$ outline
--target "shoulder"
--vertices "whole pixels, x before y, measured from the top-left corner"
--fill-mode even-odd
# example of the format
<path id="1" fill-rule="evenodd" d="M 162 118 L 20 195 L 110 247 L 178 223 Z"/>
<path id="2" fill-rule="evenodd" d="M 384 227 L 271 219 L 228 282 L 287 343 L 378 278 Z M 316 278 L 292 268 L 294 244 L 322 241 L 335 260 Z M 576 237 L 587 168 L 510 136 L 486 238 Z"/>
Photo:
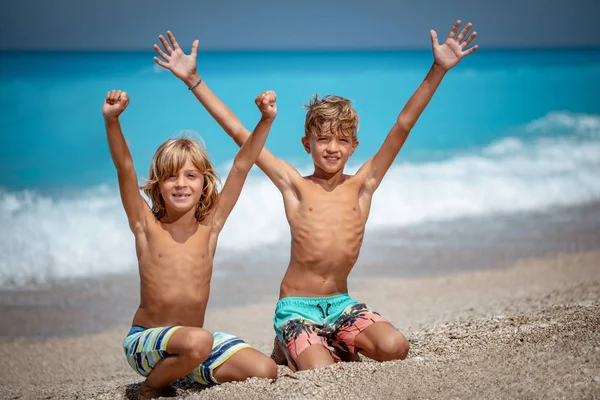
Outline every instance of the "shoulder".
<path id="1" fill-rule="evenodd" d="M 362 185 L 363 180 L 361 175 L 357 174 L 353 175 L 344 175 L 343 178 L 342 184 L 345 186 L 353 186 L 357 185 L 358 186 Z"/>
<path id="2" fill-rule="evenodd" d="M 298 179 L 298 186 L 300 187 L 309 188 L 309 189 L 320 185 L 317 183 L 312 175 L 308 175 L 306 176 L 300 176 L 300 179 Z"/>
<path id="3" fill-rule="evenodd" d="M 160 225 L 160 221 L 158 221 L 153 213 L 149 212 L 148 214 L 144 213 L 143 217 L 138 220 L 130 222 L 130 228 L 133 233 L 136 240 L 138 240 L 145 237 L 152 236 L 152 232 L 156 231 Z"/>

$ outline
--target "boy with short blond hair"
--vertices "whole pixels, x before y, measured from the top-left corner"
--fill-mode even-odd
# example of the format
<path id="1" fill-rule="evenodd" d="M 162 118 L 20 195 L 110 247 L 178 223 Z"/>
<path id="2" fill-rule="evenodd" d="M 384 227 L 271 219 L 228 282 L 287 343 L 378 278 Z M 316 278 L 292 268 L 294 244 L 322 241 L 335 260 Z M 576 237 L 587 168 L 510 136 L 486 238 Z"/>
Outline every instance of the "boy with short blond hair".
<path id="1" fill-rule="evenodd" d="M 477 46 L 465 50 L 477 33 L 468 34 L 471 23 L 459 32 L 461 22 L 457 21 L 443 44 L 439 45 L 435 31 L 430 31 L 434 62 L 425 79 L 403 108 L 379 151 L 362 166 L 355 175 L 344 175 L 344 167 L 357 146 L 358 117 L 348 100 L 337 96 L 314 97 L 308 106 L 302 143 L 306 152 L 312 156 L 314 173 L 303 177 L 288 163 L 276 157 L 265 148 L 259 156 L 257 164 L 281 191 L 292 238 L 290 262 L 280 287 L 280 299 L 275 309 L 274 326 L 278 340 L 283 345 L 289 366 L 293 369 L 310 369 L 329 365 L 339 360 L 337 350 L 359 353 L 376 360 L 383 361 L 406 358 L 409 348 L 408 341 L 398 329 L 363 303 L 359 303 L 348 295 L 347 278 L 359 255 L 373 195 L 407 138 L 410 131 L 429 102 L 446 73 L 464 57 L 476 50 Z M 192 91 L 200 102 L 237 144 L 241 145 L 249 134 L 238 119 L 212 92 L 204 82 Z M 166 54 L 155 44 L 155 50 L 162 59 L 155 57 L 157 64 L 171 71 L 188 85 L 198 79 L 196 68 L 196 54 Z M 161 35 L 160 39 L 164 46 L 166 41 Z"/>

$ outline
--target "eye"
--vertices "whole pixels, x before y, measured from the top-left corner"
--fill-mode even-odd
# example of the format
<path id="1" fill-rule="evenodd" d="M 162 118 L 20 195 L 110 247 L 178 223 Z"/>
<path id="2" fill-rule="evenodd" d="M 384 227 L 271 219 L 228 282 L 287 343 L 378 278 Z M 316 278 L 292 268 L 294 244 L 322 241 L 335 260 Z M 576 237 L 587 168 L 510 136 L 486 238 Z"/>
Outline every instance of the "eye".
<path id="1" fill-rule="evenodd" d="M 188 174 L 188 177 L 193 179 L 197 177 L 197 175 L 195 174 Z"/>
<path id="2" fill-rule="evenodd" d="M 176 175 L 169 175 L 167 179 L 168 180 L 176 180 L 177 176 L 176 178 Z"/>
<path id="3" fill-rule="evenodd" d="M 346 138 L 340 138 L 339 140 L 342 142 L 347 143 L 348 141 L 348 139 Z"/>
<path id="4" fill-rule="evenodd" d="M 320 137 L 316 140 L 321 141 L 326 141 L 329 139 L 325 137 Z"/>

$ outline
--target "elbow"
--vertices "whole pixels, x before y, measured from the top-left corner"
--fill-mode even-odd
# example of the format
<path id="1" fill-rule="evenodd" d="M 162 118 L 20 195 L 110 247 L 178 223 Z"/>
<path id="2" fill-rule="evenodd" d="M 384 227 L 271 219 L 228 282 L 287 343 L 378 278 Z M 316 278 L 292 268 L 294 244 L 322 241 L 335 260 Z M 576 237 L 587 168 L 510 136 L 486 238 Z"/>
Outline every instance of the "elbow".
<path id="1" fill-rule="evenodd" d="M 244 143 L 246 139 L 245 131 L 246 131 L 243 125 L 241 124 L 237 124 L 236 126 L 231 129 L 228 133 L 230 137 L 232 137 L 236 143 L 241 147 Z"/>
<path id="2" fill-rule="evenodd" d="M 246 176 L 249 172 L 252 166 L 252 163 L 249 163 L 245 161 L 238 160 L 234 160 L 234 162 L 230 171 L 230 174 L 236 174 L 244 176 Z"/>
<path id="3" fill-rule="evenodd" d="M 411 130 L 414 126 L 414 122 L 405 116 L 401 114 L 398 118 L 395 124 L 396 128 L 401 131 L 407 133 L 411 131 Z"/>
<path id="4" fill-rule="evenodd" d="M 134 166 L 132 160 L 124 160 L 126 161 L 119 162 L 115 162 L 115 166 L 117 170 L 117 173 L 121 175 L 125 175 L 131 173 L 135 173 Z"/>

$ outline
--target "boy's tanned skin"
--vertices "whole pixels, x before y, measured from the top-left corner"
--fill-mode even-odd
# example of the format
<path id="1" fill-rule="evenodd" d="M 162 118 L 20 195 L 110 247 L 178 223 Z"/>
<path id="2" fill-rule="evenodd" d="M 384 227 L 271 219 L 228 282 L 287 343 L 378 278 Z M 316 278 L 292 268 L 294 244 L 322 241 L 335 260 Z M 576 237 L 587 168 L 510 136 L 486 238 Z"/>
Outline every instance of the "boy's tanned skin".
<path id="1" fill-rule="evenodd" d="M 111 91 L 107 95 L 102 111 L 104 116 L 111 155 L 117 171 L 122 202 L 134 235 L 139 266 L 141 290 L 141 300 L 132 325 L 148 328 L 172 326 L 180 326 L 168 339 L 167 355 L 156 364 L 140 387 L 139 399 L 154 398 L 168 393 L 167 385 L 176 379 L 183 377 L 208 358 L 213 346 L 213 334 L 203 329 L 206 306 L 208 302 L 214 255 L 219 234 L 237 200 L 248 173 L 263 146 L 276 113 L 275 92 L 265 92 L 255 100 L 263 115 L 255 130 L 237 154 L 226 182 L 212 211 L 199 221 L 197 217 L 197 205 L 206 189 L 206 176 L 188 159 L 178 171 L 159 183 L 166 210 L 164 217 L 158 219 L 141 195 L 131 155 L 121 130 L 119 117 L 129 104 L 127 92 Z M 276 378 L 276 366 L 263 354 L 252 348 L 244 348 L 214 370 L 214 378 L 220 382 L 245 380 L 249 376 Z M 148 363 L 140 358 L 139 363 Z"/>
<path id="2" fill-rule="evenodd" d="M 372 197 L 406 140 L 409 133 L 432 97 L 447 71 L 456 65 L 462 58 L 476 50 L 477 46 L 465 50 L 477 33 L 468 34 L 471 27 L 470 23 L 458 33 L 461 23 L 457 21 L 443 44 L 439 45 L 435 31 L 430 31 L 435 61 L 423 82 L 405 105 L 378 152 L 363 165 L 354 176 L 343 174 L 344 166 L 358 145 L 358 141 L 341 132 L 331 132 L 330 126 L 322 126 L 320 134 L 302 137 L 302 143 L 307 153 L 311 154 L 314 164 L 314 173 L 304 177 L 293 167 L 264 148 L 256 163 L 272 181 L 282 194 L 287 218 L 291 228 L 292 245 L 290 262 L 280 287 L 280 299 L 292 296 L 320 298 L 348 292 L 347 279 L 358 257 L 371 204 Z M 408 352 L 408 341 L 390 322 L 376 322 L 357 335 L 355 341 L 356 348 L 367 357 L 382 361 L 405 358 Z M 202 83 L 193 92 L 200 102 L 236 143 L 240 146 L 250 134 L 235 115 L 213 94 L 206 84 Z M 190 57 L 182 53 L 165 61 L 155 58 L 158 64 L 171 71 L 189 86 L 198 80 L 195 51 Z M 334 360 L 328 350 L 319 345 L 312 345 L 300 354 L 292 368 L 310 369 L 332 364 Z M 155 45 L 158 56 L 164 56 L 162 50 Z M 194 41 L 193 48 L 197 49 L 198 41 Z M 160 40 L 164 45 L 166 41 L 161 35 Z"/>

